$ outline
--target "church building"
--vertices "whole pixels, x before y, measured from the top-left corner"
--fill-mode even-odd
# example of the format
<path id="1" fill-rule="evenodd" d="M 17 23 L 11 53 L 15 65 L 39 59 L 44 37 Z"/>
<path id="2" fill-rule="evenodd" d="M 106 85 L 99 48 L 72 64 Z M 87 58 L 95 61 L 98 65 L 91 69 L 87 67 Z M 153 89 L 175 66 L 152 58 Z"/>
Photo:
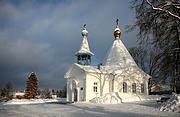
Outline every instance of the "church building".
<path id="1" fill-rule="evenodd" d="M 82 31 L 82 43 L 79 51 L 76 52 L 75 55 L 77 59 L 77 63 L 72 64 L 66 73 L 64 77 L 67 79 L 67 101 L 73 101 L 71 102 L 77 101 L 79 102 L 84 101 L 88 102 L 92 100 L 92 99 L 96 97 L 100 97 L 108 93 L 115 93 L 120 97 L 124 95 L 129 94 L 148 95 L 148 80 L 150 76 L 140 69 L 137 65 L 128 51 L 124 45 L 121 40 L 121 31 L 118 25 L 118 19 L 116 25 L 114 32 L 114 41 L 110 49 L 107 54 L 103 63 L 96 66 L 91 65 L 91 57 L 94 55 L 90 50 L 88 42 L 88 32 L 85 24 Z"/>

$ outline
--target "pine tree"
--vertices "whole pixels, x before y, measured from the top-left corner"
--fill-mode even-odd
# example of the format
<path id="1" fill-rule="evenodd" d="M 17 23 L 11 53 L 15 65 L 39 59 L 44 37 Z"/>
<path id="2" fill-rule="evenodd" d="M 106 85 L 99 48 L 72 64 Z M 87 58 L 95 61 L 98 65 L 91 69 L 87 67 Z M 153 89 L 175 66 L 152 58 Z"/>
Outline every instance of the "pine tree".
<path id="1" fill-rule="evenodd" d="M 25 98 L 30 99 L 31 98 L 35 98 L 38 94 L 38 80 L 35 73 L 33 71 L 28 78 L 26 85 Z"/>

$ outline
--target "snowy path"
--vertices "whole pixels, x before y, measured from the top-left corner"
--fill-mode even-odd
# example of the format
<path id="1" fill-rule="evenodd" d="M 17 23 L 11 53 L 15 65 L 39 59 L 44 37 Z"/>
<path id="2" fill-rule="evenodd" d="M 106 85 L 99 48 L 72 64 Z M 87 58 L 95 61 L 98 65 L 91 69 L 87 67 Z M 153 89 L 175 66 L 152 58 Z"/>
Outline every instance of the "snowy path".
<path id="1" fill-rule="evenodd" d="M 143 103 L 124 103 L 116 105 L 107 105 L 86 103 L 66 104 L 68 105 L 58 104 L 45 104 L 27 105 L 0 105 L 0 117 L 180 117 L 180 113 L 164 112 L 160 112 L 157 108 L 158 105 L 155 103 L 145 102 Z"/>

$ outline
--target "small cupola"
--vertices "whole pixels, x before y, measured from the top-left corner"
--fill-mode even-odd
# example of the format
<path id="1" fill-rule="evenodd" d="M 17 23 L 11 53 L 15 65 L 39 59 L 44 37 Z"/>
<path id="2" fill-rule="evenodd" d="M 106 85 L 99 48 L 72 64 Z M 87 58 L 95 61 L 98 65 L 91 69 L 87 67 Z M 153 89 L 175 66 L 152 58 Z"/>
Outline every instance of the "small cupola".
<path id="1" fill-rule="evenodd" d="M 88 33 L 88 32 L 86 28 L 86 24 L 84 24 L 83 29 L 81 33 L 83 37 L 83 38 L 80 49 L 79 51 L 75 53 L 75 55 L 77 58 L 77 63 L 83 65 L 90 65 L 91 63 L 91 56 L 94 55 L 90 50 L 88 42 L 88 37 L 87 39 Z"/>

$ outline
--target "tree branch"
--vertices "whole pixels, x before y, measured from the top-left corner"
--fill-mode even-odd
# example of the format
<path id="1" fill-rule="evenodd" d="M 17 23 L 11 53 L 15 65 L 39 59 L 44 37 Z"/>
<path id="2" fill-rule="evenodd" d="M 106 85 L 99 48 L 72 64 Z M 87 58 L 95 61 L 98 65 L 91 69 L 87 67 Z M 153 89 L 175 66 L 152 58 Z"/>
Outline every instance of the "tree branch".
<path id="1" fill-rule="evenodd" d="M 165 12 L 174 17 L 178 19 L 179 21 L 180 19 L 180 17 L 177 15 L 176 15 L 173 13 L 167 10 L 165 10 L 161 8 L 154 7 L 152 3 L 148 0 L 146 0 L 148 4 L 152 7 L 152 9 Z"/>

